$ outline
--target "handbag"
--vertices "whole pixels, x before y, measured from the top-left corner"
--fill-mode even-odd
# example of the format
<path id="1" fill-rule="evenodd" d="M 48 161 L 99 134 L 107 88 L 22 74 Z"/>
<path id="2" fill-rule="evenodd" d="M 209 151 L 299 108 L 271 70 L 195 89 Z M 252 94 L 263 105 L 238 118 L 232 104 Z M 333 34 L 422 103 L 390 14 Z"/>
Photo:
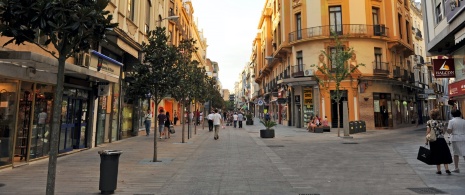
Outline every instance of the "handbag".
<path id="1" fill-rule="evenodd" d="M 420 146 L 417 157 L 417 159 L 423 162 L 428 165 L 432 165 L 431 162 L 431 152 L 428 148 L 424 146 Z"/>
<path id="2" fill-rule="evenodd" d="M 175 134 L 175 130 L 173 125 L 170 125 L 169 130 L 169 131 L 171 134 Z"/>
<path id="3" fill-rule="evenodd" d="M 432 142 L 436 141 L 436 134 L 434 129 L 431 129 L 428 135 L 426 135 L 426 139 L 428 142 Z"/>

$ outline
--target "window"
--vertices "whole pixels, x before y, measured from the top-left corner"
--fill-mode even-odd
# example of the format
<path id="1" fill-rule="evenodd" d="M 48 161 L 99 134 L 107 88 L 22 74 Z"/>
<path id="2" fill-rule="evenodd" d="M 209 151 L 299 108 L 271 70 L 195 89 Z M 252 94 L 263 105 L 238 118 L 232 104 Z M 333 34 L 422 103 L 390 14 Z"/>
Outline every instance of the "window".
<path id="1" fill-rule="evenodd" d="M 379 8 L 373 7 L 372 10 L 372 15 L 373 25 L 379 25 Z"/>
<path id="2" fill-rule="evenodd" d="M 375 69 L 381 70 L 382 68 L 382 52 L 381 48 L 379 48 L 375 47 L 374 49 L 375 61 L 374 59 Z"/>
<path id="3" fill-rule="evenodd" d="M 441 21 L 443 17 L 442 12 L 441 4 L 441 0 L 435 0 L 436 5 L 435 9 L 435 13 L 436 23 L 437 24 Z"/>
<path id="4" fill-rule="evenodd" d="M 333 7 L 329 7 L 330 21 L 330 28 L 331 32 L 334 32 L 338 34 L 338 35 L 342 35 L 342 13 L 341 8 L 340 6 L 337 6 Z"/>
<path id="5" fill-rule="evenodd" d="M 296 59 L 298 67 L 298 71 L 303 71 L 303 55 L 302 51 L 298 51 L 296 54 Z"/>
<path id="6" fill-rule="evenodd" d="M 135 12 L 134 14 L 135 4 L 135 0 L 128 0 L 127 3 L 128 3 L 127 6 L 127 16 L 130 20 L 134 21 L 135 17 L 134 19 Z"/>
<path id="7" fill-rule="evenodd" d="M 330 50 L 330 57 L 331 69 L 335 69 L 337 68 L 337 64 L 336 59 L 337 49 L 335 47 L 331 47 Z"/>
<path id="8" fill-rule="evenodd" d="M 301 29 L 302 31 L 301 20 L 301 13 L 298 13 L 294 16 L 296 16 L 296 22 L 297 38 L 298 40 L 302 39 L 302 33 Z"/>
<path id="9" fill-rule="evenodd" d="M 409 28 L 410 25 L 408 21 L 406 21 L 406 35 L 407 43 L 410 43 L 410 31 L 409 33 L 410 30 L 410 26 Z"/>
<path id="10" fill-rule="evenodd" d="M 403 38 L 402 27 L 402 21 L 401 23 L 402 19 L 402 15 L 400 14 L 398 14 L 398 23 L 399 35 L 401 39 Z"/>
<path id="11" fill-rule="evenodd" d="M 150 25 L 151 11 L 152 7 L 151 5 L 151 1 L 149 0 L 147 0 L 146 12 L 145 25 L 145 31 L 147 35 L 150 30 Z"/>

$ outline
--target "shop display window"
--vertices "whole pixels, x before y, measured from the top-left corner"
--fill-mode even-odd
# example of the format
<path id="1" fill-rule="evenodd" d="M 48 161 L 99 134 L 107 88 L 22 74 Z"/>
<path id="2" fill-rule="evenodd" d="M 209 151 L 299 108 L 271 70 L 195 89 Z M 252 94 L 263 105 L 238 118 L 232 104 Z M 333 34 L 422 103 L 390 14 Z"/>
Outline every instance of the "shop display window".
<path id="1" fill-rule="evenodd" d="M 16 102 L 17 95 L 17 91 L 18 81 L 14 80 L 0 78 L 0 166 L 7 165 L 12 163 L 12 159 L 13 145 L 16 116 L 17 100 Z"/>

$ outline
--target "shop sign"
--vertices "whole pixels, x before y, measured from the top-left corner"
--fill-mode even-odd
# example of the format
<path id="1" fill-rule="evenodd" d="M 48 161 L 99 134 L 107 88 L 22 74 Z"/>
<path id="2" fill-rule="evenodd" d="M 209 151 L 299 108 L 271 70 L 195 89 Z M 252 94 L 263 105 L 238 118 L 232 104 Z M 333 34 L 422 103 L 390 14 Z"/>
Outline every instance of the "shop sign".
<path id="1" fill-rule="evenodd" d="M 295 95 L 295 104 L 300 104 L 300 95 Z"/>
<path id="2" fill-rule="evenodd" d="M 426 94 L 434 94 L 434 89 L 425 89 L 424 92 Z"/>
<path id="3" fill-rule="evenodd" d="M 119 77 L 120 72 L 121 64 L 115 60 L 95 51 L 91 51 L 91 57 L 89 65 L 94 69 L 104 73 L 118 77 Z"/>
<path id="4" fill-rule="evenodd" d="M 432 100 L 436 99 L 436 95 L 434 94 L 429 94 L 428 96 L 428 100 Z"/>
<path id="5" fill-rule="evenodd" d="M 434 77 L 437 78 L 454 78 L 455 76 L 455 70 L 454 59 L 433 59 L 433 63 Z"/>
<path id="6" fill-rule="evenodd" d="M 456 96 L 465 95 L 465 80 L 461 80 L 453 83 L 449 83 L 448 88 L 449 93 L 447 94 L 451 97 Z"/>

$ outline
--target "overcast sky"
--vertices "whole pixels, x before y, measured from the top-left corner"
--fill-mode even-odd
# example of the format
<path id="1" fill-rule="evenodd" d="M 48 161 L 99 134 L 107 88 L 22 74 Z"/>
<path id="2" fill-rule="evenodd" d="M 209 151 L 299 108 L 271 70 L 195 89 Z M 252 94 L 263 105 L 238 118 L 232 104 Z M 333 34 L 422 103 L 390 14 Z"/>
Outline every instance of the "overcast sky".
<path id="1" fill-rule="evenodd" d="M 224 89 L 234 90 L 234 83 L 238 80 L 240 72 L 249 61 L 252 50 L 252 42 L 258 32 L 257 28 L 261 13 L 266 0 L 192 0 L 194 11 L 194 20 L 198 21 L 198 26 L 199 30 L 203 29 L 204 35 L 207 40 L 207 56 L 210 60 L 218 62 L 219 66 L 219 77 Z"/>

